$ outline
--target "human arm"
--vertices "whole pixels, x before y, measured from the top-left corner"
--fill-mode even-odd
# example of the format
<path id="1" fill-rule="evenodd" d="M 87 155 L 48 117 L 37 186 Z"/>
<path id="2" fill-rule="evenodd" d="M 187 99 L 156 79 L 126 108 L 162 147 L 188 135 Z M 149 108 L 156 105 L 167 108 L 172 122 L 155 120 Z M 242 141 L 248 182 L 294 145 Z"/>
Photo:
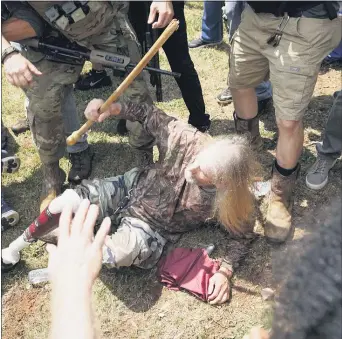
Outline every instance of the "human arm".
<path id="1" fill-rule="evenodd" d="M 175 133 L 175 125 L 181 123 L 176 119 L 168 115 L 153 105 L 143 104 L 142 103 L 138 104 L 130 102 L 119 104 L 121 103 L 113 103 L 106 112 L 99 114 L 99 109 L 104 102 L 100 99 L 93 99 L 88 105 L 85 111 L 86 118 L 93 121 L 103 122 L 107 118 L 112 116 L 118 119 L 123 119 L 133 121 L 137 121 L 141 123 L 145 131 L 153 137 L 161 150 L 163 146 L 167 147 L 167 143 L 170 133 Z"/>
<path id="2" fill-rule="evenodd" d="M 98 215 L 98 206 L 90 204 L 88 200 L 83 200 L 73 220 L 72 219 L 72 207 L 68 206 L 64 208 L 60 218 L 59 229 L 59 236 L 57 248 L 53 245 L 48 245 L 49 257 L 49 272 L 52 285 L 52 326 L 50 334 L 51 339 L 63 338 L 68 339 L 78 338 L 91 339 L 96 338 L 95 329 L 93 323 L 91 300 L 92 287 L 102 265 L 102 250 L 104 242 L 110 226 L 110 218 L 105 218 L 94 240 L 93 235 L 94 226 Z"/>
<path id="3" fill-rule="evenodd" d="M 2 54 L 7 48 L 11 47 L 9 41 L 17 41 L 41 35 L 43 32 L 45 26 L 41 19 L 28 7 L 22 4 L 18 5 L 16 4 L 11 5 L 11 18 L 3 22 L 2 23 Z M 24 88 L 32 84 L 34 74 L 38 76 L 42 74 L 33 64 L 21 55 L 19 52 L 14 52 L 8 55 L 2 60 L 7 80 L 14 86 Z"/>
<path id="4" fill-rule="evenodd" d="M 166 27 L 174 17 L 174 12 L 172 2 L 168 0 L 169 1 L 154 1 L 151 3 L 149 16 L 148 19 L 148 24 L 152 24 L 153 29 Z M 158 21 L 154 22 L 155 18 L 158 13 Z"/>
<path id="5" fill-rule="evenodd" d="M 9 45 L 8 41 L 19 41 L 25 39 L 31 38 L 37 36 L 36 32 L 29 22 L 16 18 L 11 18 L 2 23 L 1 27 L 2 31 L 2 36 Z"/>
<path id="6" fill-rule="evenodd" d="M 214 274 L 210 279 L 208 289 L 208 302 L 211 304 L 221 304 L 229 300 L 231 291 L 230 288 L 230 282 L 232 277 L 234 273 L 234 269 L 238 266 L 240 261 L 246 256 L 251 239 L 241 239 L 237 240 L 229 239 L 226 246 L 225 251 L 226 255 L 221 259 L 221 265 L 219 271 Z"/>

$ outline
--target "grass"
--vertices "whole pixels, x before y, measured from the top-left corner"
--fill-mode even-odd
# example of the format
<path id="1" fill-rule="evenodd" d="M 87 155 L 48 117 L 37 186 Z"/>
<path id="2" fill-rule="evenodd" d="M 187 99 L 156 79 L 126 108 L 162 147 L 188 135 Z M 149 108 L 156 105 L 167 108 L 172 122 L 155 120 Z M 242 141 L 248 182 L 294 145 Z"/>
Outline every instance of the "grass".
<path id="1" fill-rule="evenodd" d="M 217 307 L 212 307 L 184 293 L 169 291 L 161 286 L 156 280 L 154 270 L 144 271 L 134 268 L 112 271 L 103 269 L 94 289 L 94 308 L 96 312 L 99 331 L 103 338 L 241 338 L 252 326 L 262 324 L 269 327 L 272 317 L 269 304 L 261 300 L 260 289 L 273 286 L 271 256 L 281 253 L 286 246 L 274 248 L 260 238 L 253 245 L 249 254 L 235 276 L 231 303 Z M 47 266 L 47 257 L 42 243 L 38 242 L 23 252 L 22 261 L 16 270 L 2 277 L 3 315 L 3 338 L 47 338 L 50 324 L 49 305 L 49 285 L 34 289 L 28 284 L 27 273 L 33 269 Z M 339 86 L 339 73 L 332 70 L 319 77 L 311 104 L 305 118 L 305 142 L 302 163 L 303 172 L 299 180 L 295 196 L 294 223 L 298 226 L 294 239 L 302 237 L 304 233 L 310 231 L 310 225 L 302 226 L 306 217 L 339 194 L 341 185 L 340 164 L 332 171 L 329 185 L 319 193 L 309 191 L 305 186 L 305 171 L 315 159 L 315 148 L 312 142 L 320 139 L 332 100 L 330 96 Z M 21 215 L 20 224 L 2 234 L 2 246 L 5 247 L 25 229 L 38 213 L 41 175 L 40 161 L 31 139 L 32 135 L 28 132 L 17 137 L 11 136 L 10 150 L 18 154 L 22 162 L 20 171 L 13 175 L 2 175 L 2 185 L 6 198 Z M 211 133 L 215 135 L 234 132 L 232 105 L 221 107 L 217 105 L 215 97 L 226 85 L 228 56 L 225 46 L 192 50 L 191 55 L 200 78 L 207 110 L 211 115 L 213 122 Z M 132 168 L 137 161 L 125 138 L 115 134 L 115 120 L 94 127 L 89 135 L 89 140 L 95 150 L 93 177 L 113 176 Z M 18 119 L 24 117 L 24 94 L 10 85 L 2 77 L 2 116 L 6 126 L 10 126 Z M 185 235 L 173 246 L 197 247 L 201 243 L 214 243 L 218 248 L 213 254 L 218 257 L 224 252 L 227 238 L 221 230 L 205 228 Z M 163 77 L 164 102 L 157 105 L 164 110 L 186 121 L 188 113 L 174 79 Z M 262 125 L 261 131 L 267 150 L 259 156 L 268 174 L 275 154 L 276 127 L 273 113 L 271 109 L 261 117 Z M 202 11 L 202 3 L 191 2 L 186 4 L 186 12 L 189 40 L 197 37 L 200 31 Z M 88 101 L 95 97 L 107 98 L 112 92 L 109 88 L 87 92 L 76 92 L 78 114 L 83 122 L 83 111 Z M 262 233 L 261 224 L 265 214 L 266 203 L 262 200 L 258 207 L 256 230 Z M 163 68 L 169 69 L 165 55 L 161 52 L 161 64 Z M 67 172 L 69 165 L 66 156 L 60 163 Z"/>

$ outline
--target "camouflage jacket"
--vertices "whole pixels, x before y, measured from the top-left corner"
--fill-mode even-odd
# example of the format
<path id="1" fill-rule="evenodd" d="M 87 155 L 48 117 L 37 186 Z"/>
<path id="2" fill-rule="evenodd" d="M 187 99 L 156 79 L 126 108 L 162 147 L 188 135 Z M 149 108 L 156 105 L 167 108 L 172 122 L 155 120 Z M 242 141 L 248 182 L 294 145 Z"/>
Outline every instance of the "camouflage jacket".
<path id="1" fill-rule="evenodd" d="M 144 105 L 136 105 L 132 103 L 123 104 L 119 118 L 141 122 L 145 131 L 152 136 L 159 151 L 159 162 L 141 170 L 135 183 L 129 205 L 126 212 L 131 216 L 142 219 L 157 231 L 171 233 L 184 232 L 197 227 L 212 217 L 212 209 L 215 196 L 215 189 L 206 190 L 196 185 L 187 183 L 184 176 L 184 170 L 195 158 L 202 146 L 211 136 L 201 133 L 187 124 L 167 115 L 154 106 Z"/>
<path id="2" fill-rule="evenodd" d="M 130 201 L 126 209 L 122 212 L 122 216 L 131 216 L 141 219 L 149 224 L 151 228 L 157 231 L 167 239 L 169 234 L 186 232 L 198 228 L 208 221 L 213 218 L 213 207 L 216 192 L 214 188 L 210 189 L 205 189 L 186 181 L 184 175 L 185 168 L 194 161 L 196 156 L 201 149 L 211 138 L 208 134 L 203 134 L 193 127 L 166 114 L 155 106 L 145 105 L 138 105 L 131 103 L 125 103 L 118 118 L 141 122 L 145 130 L 154 137 L 155 143 L 159 150 L 159 159 L 157 163 L 141 170 L 137 177 L 136 182 L 133 188 Z M 246 242 L 250 242 L 246 239 L 237 240 L 229 240 L 228 251 L 225 261 L 230 265 L 235 266 L 238 262 L 247 252 Z"/>

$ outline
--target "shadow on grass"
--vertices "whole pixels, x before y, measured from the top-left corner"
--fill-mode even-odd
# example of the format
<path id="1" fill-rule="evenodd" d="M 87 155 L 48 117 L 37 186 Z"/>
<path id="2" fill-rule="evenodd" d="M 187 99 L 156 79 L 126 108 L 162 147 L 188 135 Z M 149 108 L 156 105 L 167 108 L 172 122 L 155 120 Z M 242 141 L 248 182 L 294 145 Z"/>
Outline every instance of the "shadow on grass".
<path id="1" fill-rule="evenodd" d="M 3 125 L 2 119 L 1 121 L 3 128 L 4 126 L 4 131 L 2 128 L 1 131 L 2 143 L 4 137 L 4 144 L 5 148 L 3 149 L 7 150 L 9 155 L 11 155 L 17 153 L 19 149 L 19 146 L 16 140 L 10 132 L 10 127 L 12 126 L 7 126 Z"/>
<path id="2" fill-rule="evenodd" d="M 157 280 L 155 273 L 156 269 L 144 270 L 134 267 L 128 267 L 130 268 L 110 269 L 104 268 L 101 273 L 100 276 L 101 281 L 106 285 L 110 292 L 123 302 L 128 308 L 134 312 L 144 312 L 148 310 L 157 302 L 161 295 L 163 287 Z"/>

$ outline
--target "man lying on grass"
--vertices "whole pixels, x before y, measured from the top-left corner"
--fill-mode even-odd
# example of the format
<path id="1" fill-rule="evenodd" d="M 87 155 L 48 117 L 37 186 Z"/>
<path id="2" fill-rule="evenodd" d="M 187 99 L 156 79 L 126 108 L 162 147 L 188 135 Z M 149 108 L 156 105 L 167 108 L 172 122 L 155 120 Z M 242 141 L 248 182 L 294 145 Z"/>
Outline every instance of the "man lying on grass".
<path id="1" fill-rule="evenodd" d="M 170 236 L 193 230 L 211 222 L 220 223 L 232 234 L 241 236 L 239 240 L 228 240 L 226 257 L 222 259 L 220 270 L 212 276 L 209 286 L 209 303 L 216 304 L 225 302 L 229 299 L 230 291 L 229 283 L 235 266 L 245 253 L 248 240 L 244 236 L 254 202 L 250 189 L 256 165 L 248 143 L 244 138 L 237 136 L 225 137 L 214 139 L 183 122 L 166 114 L 154 106 L 129 103 L 121 104 L 112 104 L 109 110 L 101 114 L 97 112 L 104 101 L 95 98 L 88 105 L 84 113 L 88 119 L 100 122 L 111 116 L 121 119 L 141 122 L 144 128 L 154 139 L 159 151 L 159 159 L 157 163 L 144 168 L 134 168 L 122 175 L 104 179 L 85 180 L 73 190 L 69 189 L 51 202 L 48 208 L 49 215 L 59 214 L 68 203 L 76 210 L 84 198 L 89 199 L 91 203 L 99 206 L 100 213 L 98 223 L 108 216 L 112 219 L 112 230 L 106 240 L 103 250 L 103 263 L 115 268 L 133 265 L 144 268 L 151 268 L 157 263 Z M 55 238 L 51 235 L 37 238 L 50 242 Z"/>

